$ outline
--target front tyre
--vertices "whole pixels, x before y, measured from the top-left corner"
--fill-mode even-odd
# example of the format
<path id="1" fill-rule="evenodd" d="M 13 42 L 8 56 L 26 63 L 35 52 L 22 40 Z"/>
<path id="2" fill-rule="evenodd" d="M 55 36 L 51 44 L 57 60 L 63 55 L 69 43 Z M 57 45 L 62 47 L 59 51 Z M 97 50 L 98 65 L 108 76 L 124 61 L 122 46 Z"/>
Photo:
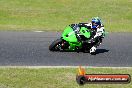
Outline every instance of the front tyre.
<path id="1" fill-rule="evenodd" d="M 53 42 L 52 43 L 49 47 L 49 50 L 52 51 L 60 51 L 61 49 L 61 47 L 62 39 L 58 39 Z"/>

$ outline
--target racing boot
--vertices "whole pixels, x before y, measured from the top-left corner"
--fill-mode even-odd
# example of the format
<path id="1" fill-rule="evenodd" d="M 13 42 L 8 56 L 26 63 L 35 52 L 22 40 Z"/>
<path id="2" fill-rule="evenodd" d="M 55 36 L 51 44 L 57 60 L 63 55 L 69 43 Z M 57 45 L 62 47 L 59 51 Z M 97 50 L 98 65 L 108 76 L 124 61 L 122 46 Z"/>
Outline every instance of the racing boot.
<path id="1" fill-rule="evenodd" d="M 94 45 L 90 50 L 90 54 L 92 55 L 96 55 L 96 49 L 97 49 Z"/>

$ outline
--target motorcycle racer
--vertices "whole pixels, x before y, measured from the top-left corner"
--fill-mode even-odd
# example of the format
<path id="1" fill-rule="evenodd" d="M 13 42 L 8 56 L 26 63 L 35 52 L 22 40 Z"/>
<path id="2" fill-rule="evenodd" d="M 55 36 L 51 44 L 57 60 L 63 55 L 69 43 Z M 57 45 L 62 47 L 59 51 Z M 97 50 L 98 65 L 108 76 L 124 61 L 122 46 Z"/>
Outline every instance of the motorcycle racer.
<path id="1" fill-rule="evenodd" d="M 104 30 L 104 25 L 101 23 L 101 19 L 99 17 L 94 17 L 91 21 L 90 23 L 80 23 L 81 26 L 84 26 L 88 28 L 91 29 L 92 32 L 92 35 L 89 41 L 88 41 L 88 43 L 94 43 L 93 47 L 90 49 L 90 53 L 95 53 L 96 49 L 102 43 L 102 39 L 105 36 L 103 34 L 105 30 Z M 97 41 L 96 43 L 93 42 Z M 98 40 L 98 41 L 97 41 Z"/>
<path id="2" fill-rule="evenodd" d="M 97 46 L 99 46 L 101 44 L 102 40 L 105 36 L 105 33 L 103 24 L 101 23 L 101 19 L 98 17 L 94 17 L 91 21 L 90 23 L 85 23 L 71 24 L 67 26 L 66 27 L 63 32 L 61 37 L 52 42 L 53 43 L 49 46 L 49 50 L 52 51 L 75 51 L 79 52 L 81 51 L 86 52 L 90 52 L 90 54 L 94 54 L 94 55 L 96 54 L 96 50 Z"/>

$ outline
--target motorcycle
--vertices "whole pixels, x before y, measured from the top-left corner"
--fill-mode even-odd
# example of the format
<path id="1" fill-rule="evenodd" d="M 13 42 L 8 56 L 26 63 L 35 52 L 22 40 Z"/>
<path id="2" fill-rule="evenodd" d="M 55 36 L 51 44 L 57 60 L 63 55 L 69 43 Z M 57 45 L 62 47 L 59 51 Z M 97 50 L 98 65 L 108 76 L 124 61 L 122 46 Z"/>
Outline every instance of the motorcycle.
<path id="1" fill-rule="evenodd" d="M 78 24 L 72 24 L 70 25 L 65 28 L 63 33 L 62 34 L 61 38 L 58 39 L 53 42 L 52 43 L 49 47 L 49 50 L 52 51 L 74 51 L 81 52 L 79 51 L 85 52 L 89 52 L 93 45 L 98 42 L 102 41 L 102 38 L 97 39 L 95 42 L 89 43 L 88 42 L 90 39 L 92 35 L 92 33 L 93 33 L 91 29 L 84 26 L 79 27 Z"/>

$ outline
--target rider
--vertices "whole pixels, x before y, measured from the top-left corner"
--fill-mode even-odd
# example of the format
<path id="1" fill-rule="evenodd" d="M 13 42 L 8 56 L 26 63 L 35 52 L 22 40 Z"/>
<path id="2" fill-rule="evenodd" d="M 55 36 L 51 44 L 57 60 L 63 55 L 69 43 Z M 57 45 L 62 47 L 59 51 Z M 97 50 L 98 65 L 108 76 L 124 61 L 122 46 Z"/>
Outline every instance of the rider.
<path id="1" fill-rule="evenodd" d="M 98 39 L 100 38 L 100 41 L 99 42 L 94 44 L 92 48 L 90 49 L 90 53 L 94 53 L 96 50 L 97 46 L 99 46 L 101 44 L 102 40 L 102 38 L 105 36 L 103 34 L 104 30 L 104 26 L 101 22 L 101 19 L 98 17 L 94 17 L 91 21 L 90 23 L 85 23 L 80 25 L 82 25 L 90 29 L 91 29 L 92 33 L 92 35 L 89 41 L 89 43 L 93 43 L 94 42 Z"/>

